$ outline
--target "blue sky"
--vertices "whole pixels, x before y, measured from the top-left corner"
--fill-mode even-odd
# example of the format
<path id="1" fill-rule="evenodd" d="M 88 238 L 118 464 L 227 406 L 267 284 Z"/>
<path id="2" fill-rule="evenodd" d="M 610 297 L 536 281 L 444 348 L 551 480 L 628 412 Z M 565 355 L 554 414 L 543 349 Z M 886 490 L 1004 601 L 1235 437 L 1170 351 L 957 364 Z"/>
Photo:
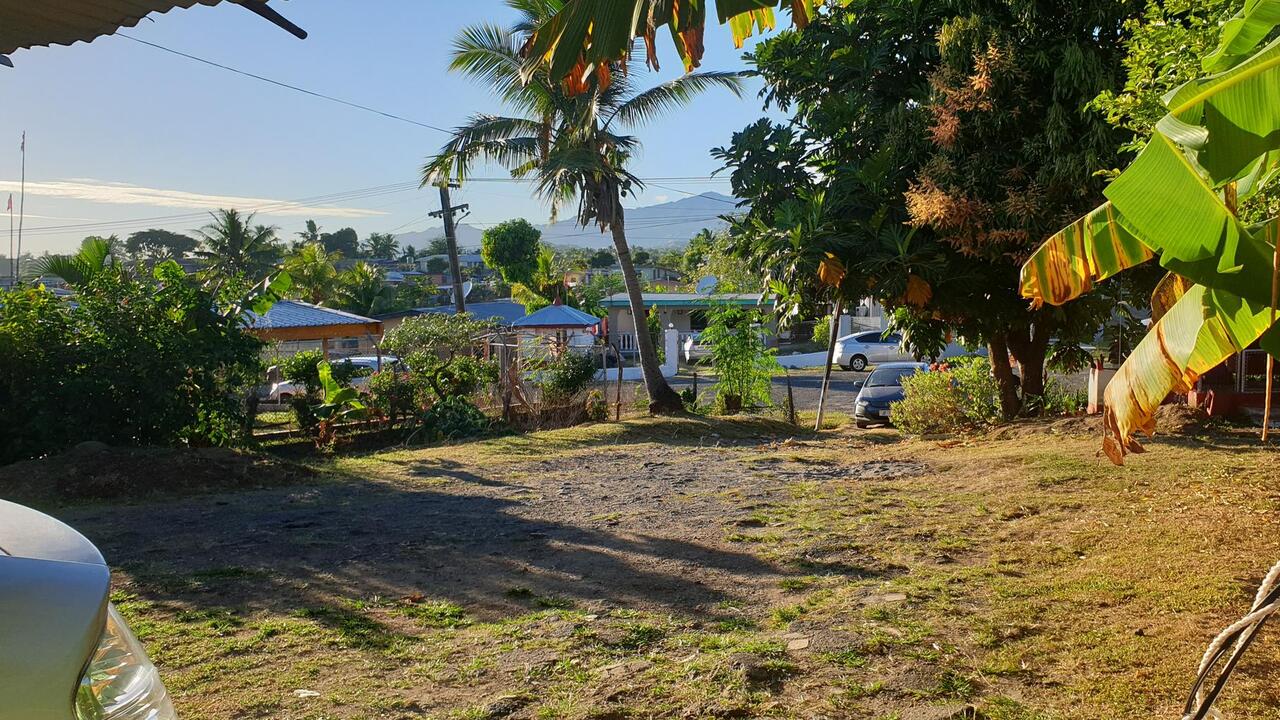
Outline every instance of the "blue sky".
<path id="1" fill-rule="evenodd" d="M 199 216 L 150 221 L 160 216 L 194 216 L 213 206 L 255 207 L 413 181 L 423 160 L 445 141 L 441 133 L 306 96 L 188 60 L 117 36 L 68 47 L 38 48 L 14 53 L 15 69 L 0 68 L 0 204 L 19 177 L 18 141 L 23 129 L 28 133 L 25 252 L 67 252 L 85 235 L 157 227 L 186 231 L 204 224 Z M 446 128 L 455 126 L 472 113 L 501 110 L 484 89 L 446 71 L 452 39 L 462 26 L 485 21 L 507 24 L 512 14 L 499 0 L 465 2 L 294 0 L 272 4 L 311 35 L 303 42 L 241 8 L 228 4 L 153 15 L 125 34 L 271 78 Z M 671 117 L 637 133 L 646 146 L 632 168 L 641 177 L 709 176 L 718 166 L 707 152 L 762 115 L 757 82 L 741 100 L 716 90 L 700 99 L 685 116 Z M 349 225 L 361 232 L 422 230 L 439 224 L 425 217 L 439 203 L 434 191 L 407 190 L 260 213 L 260 219 L 279 226 L 283 236 L 292 236 L 309 216 L 330 230 Z M 470 224 L 484 224 L 519 216 L 543 223 L 548 213 L 520 184 L 472 183 L 454 198 L 471 204 Z M 739 69 L 745 67 L 726 30 L 711 21 L 703 69 Z M 673 49 L 665 43 L 662 72 L 648 74 L 654 83 L 676 76 L 682 69 Z M 635 204 L 648 205 L 684 197 L 680 192 L 652 186 Z M 685 192 L 728 191 L 727 182 L 676 183 Z M 505 175 L 496 168 L 484 175 Z"/>

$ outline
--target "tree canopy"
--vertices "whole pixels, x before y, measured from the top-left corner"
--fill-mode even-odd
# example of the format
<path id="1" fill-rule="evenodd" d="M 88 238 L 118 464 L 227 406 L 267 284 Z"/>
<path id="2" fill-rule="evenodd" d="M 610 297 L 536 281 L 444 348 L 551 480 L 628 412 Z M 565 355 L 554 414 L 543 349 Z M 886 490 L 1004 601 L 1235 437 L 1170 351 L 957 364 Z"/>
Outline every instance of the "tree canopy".
<path id="1" fill-rule="evenodd" d="M 497 271 L 506 282 L 527 284 L 531 282 L 541 249 L 541 232 L 524 218 L 505 221 L 484 231 L 482 236 L 481 255 L 486 265 Z"/>

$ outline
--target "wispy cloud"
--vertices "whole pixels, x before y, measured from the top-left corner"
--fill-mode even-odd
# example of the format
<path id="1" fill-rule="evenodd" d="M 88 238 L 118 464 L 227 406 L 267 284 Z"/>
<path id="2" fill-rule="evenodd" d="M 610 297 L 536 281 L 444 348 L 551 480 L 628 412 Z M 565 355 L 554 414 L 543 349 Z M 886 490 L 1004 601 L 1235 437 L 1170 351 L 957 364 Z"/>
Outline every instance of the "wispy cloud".
<path id="1" fill-rule="evenodd" d="M 318 216 L 340 218 L 361 218 L 385 215 L 383 211 L 326 205 L 315 205 L 263 198 L 216 195 L 145 187 L 122 183 L 76 179 L 44 182 L 26 182 L 26 194 L 31 195 L 118 205 L 143 205 L 157 207 L 211 210 L 221 208 L 235 208 L 247 211 L 258 211 L 269 215 L 292 216 Z M 19 193 L 20 183 L 16 181 L 0 180 L 0 193 Z"/>

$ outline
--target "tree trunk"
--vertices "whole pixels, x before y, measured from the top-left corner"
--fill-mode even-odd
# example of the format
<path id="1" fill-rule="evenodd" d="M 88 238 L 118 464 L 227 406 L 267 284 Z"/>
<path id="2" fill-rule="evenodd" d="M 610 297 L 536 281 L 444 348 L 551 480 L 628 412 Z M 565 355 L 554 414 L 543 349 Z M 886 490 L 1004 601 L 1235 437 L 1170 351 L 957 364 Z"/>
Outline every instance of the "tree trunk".
<path id="1" fill-rule="evenodd" d="M 1018 387 L 1009 358 L 1007 339 L 1004 334 L 998 334 L 991 337 L 988 344 L 989 356 L 993 374 L 999 388 L 1002 413 L 1006 420 L 1012 419 L 1020 412 L 1021 402 L 1018 393 Z"/>
<path id="2" fill-rule="evenodd" d="M 1011 353 L 1018 361 L 1022 369 L 1021 387 L 1024 407 L 1042 408 L 1044 404 L 1040 401 L 1044 394 L 1046 381 L 1045 364 L 1049 342 L 1048 333 L 1038 327 L 1029 329 L 1024 333 L 1010 334 L 1007 339 L 1007 345 Z"/>
<path id="3" fill-rule="evenodd" d="M 680 414 L 685 411 L 680 397 L 670 386 L 662 375 L 655 346 L 645 324 L 647 316 L 642 297 L 640 284 L 636 275 L 625 233 L 623 210 L 619 201 L 610 225 L 618 261 L 628 295 L 630 310 L 634 320 L 636 343 L 645 384 L 650 399 L 649 410 L 650 414 Z"/>

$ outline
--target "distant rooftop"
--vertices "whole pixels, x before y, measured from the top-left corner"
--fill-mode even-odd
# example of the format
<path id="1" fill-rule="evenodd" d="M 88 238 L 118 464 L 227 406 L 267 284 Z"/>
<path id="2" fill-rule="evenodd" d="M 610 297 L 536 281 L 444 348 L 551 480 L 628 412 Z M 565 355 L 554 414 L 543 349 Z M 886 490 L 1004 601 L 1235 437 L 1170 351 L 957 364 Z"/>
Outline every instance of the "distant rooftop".
<path id="1" fill-rule="evenodd" d="M 711 306 L 716 304 L 749 305 L 761 304 L 763 295 L 758 293 L 722 293 L 707 295 L 695 293 L 642 293 L 643 302 L 647 306 Z M 616 293 L 601 300 L 601 307 L 629 307 L 629 301 L 627 293 Z M 772 305 L 772 301 L 764 301 L 764 305 Z"/>
<path id="2" fill-rule="evenodd" d="M 526 310 L 524 305 L 508 299 L 465 304 L 467 313 L 481 320 L 495 320 L 504 325 L 509 325 L 526 316 Z M 456 313 L 453 304 L 443 306 L 417 308 L 413 311 L 418 314 L 441 314 L 452 315 Z"/>
<path id="3" fill-rule="evenodd" d="M 336 325 L 379 324 L 377 320 L 352 313 L 299 301 L 283 300 L 275 303 L 266 314 L 260 315 L 248 310 L 249 325 L 252 329 L 263 330 L 309 327 L 320 327 Z"/>
<path id="4" fill-rule="evenodd" d="M 558 304 L 553 304 L 542 308 L 514 322 L 515 327 L 535 329 L 539 328 L 550 329 L 591 327 L 600 323 L 600 319 L 584 312 L 571 307 Z"/>

